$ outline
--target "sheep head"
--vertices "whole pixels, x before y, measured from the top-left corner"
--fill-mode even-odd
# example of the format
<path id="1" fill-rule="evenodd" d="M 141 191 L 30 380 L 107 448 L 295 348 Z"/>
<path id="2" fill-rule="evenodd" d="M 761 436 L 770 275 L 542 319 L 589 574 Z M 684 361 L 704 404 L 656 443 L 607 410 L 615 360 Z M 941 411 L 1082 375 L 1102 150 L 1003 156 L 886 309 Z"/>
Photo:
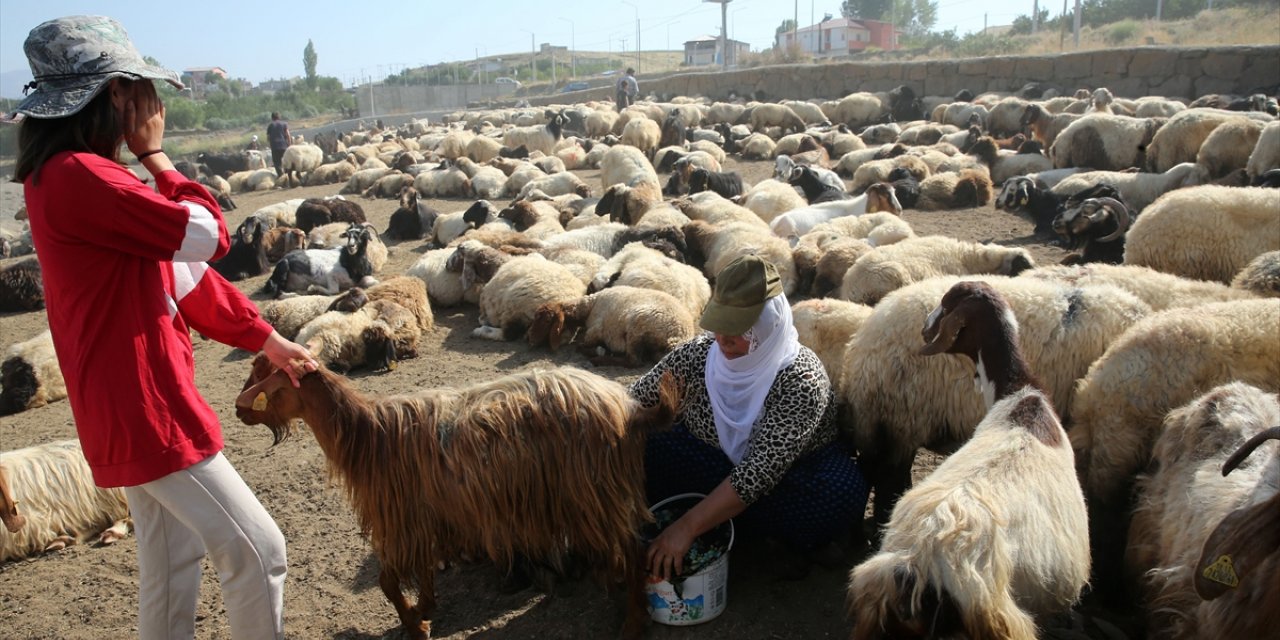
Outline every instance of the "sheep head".
<path id="1" fill-rule="evenodd" d="M 1026 106 L 1020 119 L 1019 124 L 1023 127 L 1027 127 L 1031 125 L 1042 118 L 1046 113 L 1040 105 L 1032 103 Z"/>
<path id="2" fill-rule="evenodd" d="M 1275 493 L 1268 499 L 1235 510 L 1223 518 L 1206 541 L 1194 574 L 1195 591 L 1205 600 L 1213 600 L 1238 587 L 1242 580 L 1250 580 L 1256 587 L 1265 589 L 1266 578 L 1255 578 L 1254 570 L 1263 569 L 1269 564 L 1274 567 L 1274 556 L 1280 551 L 1280 493 Z M 1227 475 L 1243 462 L 1257 447 L 1267 440 L 1280 440 L 1280 425 L 1259 433 L 1248 440 L 1224 462 L 1223 475 Z M 1273 591 L 1265 600 L 1276 600 Z"/>
<path id="3" fill-rule="evenodd" d="M 360 287 L 353 287 L 335 297 L 325 311 L 338 311 L 346 313 L 351 313 L 360 309 L 369 301 L 366 292 Z"/>
<path id="4" fill-rule="evenodd" d="M 987 283 L 978 281 L 963 281 L 952 286 L 926 318 L 921 334 L 925 343 L 918 353 L 925 356 L 949 353 L 965 355 L 976 363 L 979 357 L 981 334 L 976 331 L 965 331 L 966 326 L 999 326 L 1004 314 L 1011 314 L 1007 304 L 1001 295 Z M 1016 328 L 1016 320 L 1008 319 L 1012 326 Z"/>
<path id="5" fill-rule="evenodd" d="M 546 303 L 537 308 L 527 333 L 528 343 L 532 346 L 549 346 L 553 352 L 560 348 L 566 321 L 564 304 L 560 303 Z"/>

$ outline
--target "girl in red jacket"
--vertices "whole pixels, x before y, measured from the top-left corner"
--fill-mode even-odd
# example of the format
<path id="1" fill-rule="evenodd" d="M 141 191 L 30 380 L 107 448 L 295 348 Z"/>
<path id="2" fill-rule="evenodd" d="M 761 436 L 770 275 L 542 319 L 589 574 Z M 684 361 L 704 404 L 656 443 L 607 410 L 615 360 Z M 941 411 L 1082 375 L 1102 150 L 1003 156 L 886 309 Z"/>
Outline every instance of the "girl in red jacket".
<path id="1" fill-rule="evenodd" d="M 49 325 L 84 453 L 99 487 L 124 487 L 137 533 L 140 589 L 139 633 L 142 638 L 193 638 L 202 560 L 207 553 L 218 571 L 233 638 L 281 638 L 286 545 L 279 528 L 221 452 L 223 441 L 218 417 L 196 390 L 190 328 L 225 344 L 265 355 L 295 378 L 318 366 L 306 349 L 283 338 L 261 319 L 254 304 L 205 264 L 227 253 L 230 238 L 217 203 L 201 185 L 183 178 L 161 148 L 165 112 L 151 79 L 165 80 L 180 88 L 177 73 L 145 63 L 115 19 L 78 15 L 45 22 L 32 30 L 24 45 L 34 77 L 32 92 L 15 110 L 23 115 L 15 180 L 24 184 L 33 241 L 41 262 Z M 117 162 L 121 141 L 156 179 L 154 191 Z"/>

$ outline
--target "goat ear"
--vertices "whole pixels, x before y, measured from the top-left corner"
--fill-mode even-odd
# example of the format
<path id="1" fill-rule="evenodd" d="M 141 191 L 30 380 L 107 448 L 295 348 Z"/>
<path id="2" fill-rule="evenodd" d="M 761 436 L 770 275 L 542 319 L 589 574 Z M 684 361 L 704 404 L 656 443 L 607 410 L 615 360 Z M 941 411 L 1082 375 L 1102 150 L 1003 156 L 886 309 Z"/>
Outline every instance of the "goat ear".
<path id="1" fill-rule="evenodd" d="M 1269 500 L 1230 512 L 1219 524 L 1206 541 L 1196 567 L 1194 580 L 1196 592 L 1205 600 L 1212 600 L 1238 587 L 1242 578 L 1249 579 L 1280 545 L 1280 493 Z"/>
<path id="2" fill-rule="evenodd" d="M 921 332 L 927 336 L 932 326 L 936 325 L 936 332 L 932 340 L 926 343 L 919 351 L 919 355 L 928 356 L 946 352 L 952 347 L 965 324 L 962 314 L 955 313 L 955 310 L 945 315 L 940 305 L 930 315 L 926 322 L 925 330 Z"/>
<path id="3" fill-rule="evenodd" d="M 283 386 L 291 384 L 285 373 L 273 367 L 270 375 L 244 389 L 237 398 L 235 402 L 236 409 L 250 409 L 254 411 L 264 411 L 267 407 L 267 398 Z"/>

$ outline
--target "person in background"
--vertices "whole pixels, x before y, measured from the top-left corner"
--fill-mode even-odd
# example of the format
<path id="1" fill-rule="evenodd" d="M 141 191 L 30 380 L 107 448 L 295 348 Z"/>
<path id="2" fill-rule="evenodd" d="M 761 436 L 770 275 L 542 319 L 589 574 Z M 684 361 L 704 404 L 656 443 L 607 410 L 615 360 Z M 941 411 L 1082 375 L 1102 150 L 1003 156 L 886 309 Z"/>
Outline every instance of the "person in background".
<path id="1" fill-rule="evenodd" d="M 260 350 L 294 379 L 319 366 L 305 348 L 283 338 L 259 317 L 255 304 L 205 264 L 228 253 L 230 238 L 218 205 L 204 187 L 181 176 L 162 148 L 166 112 L 151 80 L 164 80 L 181 89 L 177 73 L 144 62 L 117 20 L 97 16 L 71 16 L 48 21 L 34 28 L 23 45 L 35 80 L 16 110 L 26 115 L 19 128 L 15 181 L 23 184 L 33 242 L 40 256 L 49 327 L 84 454 L 99 487 L 123 487 L 135 526 L 139 572 L 138 636 L 145 639 L 193 638 L 203 559 L 207 554 L 218 573 L 231 636 L 236 639 L 283 638 L 283 593 L 286 571 L 285 540 L 275 522 L 222 453 L 223 441 L 218 416 L 197 391 L 190 330 L 253 353 Z M 122 142 L 156 180 L 151 190 L 118 161 Z"/>
<path id="2" fill-rule="evenodd" d="M 255 151 L 260 150 L 260 144 L 258 135 L 254 134 L 250 142 L 246 145 L 246 150 L 251 150 Z"/>
<path id="3" fill-rule="evenodd" d="M 855 459 L 836 441 L 835 398 L 824 367 L 812 351 L 800 344 L 776 266 L 752 254 L 729 263 L 717 276 L 714 293 L 701 318 L 701 326 L 711 333 L 679 345 L 630 387 L 631 394 L 644 406 L 657 404 L 660 378 L 668 370 L 684 383 L 683 404 L 672 430 L 649 436 L 645 454 L 647 493 L 651 504 L 681 493 L 701 493 L 707 496 L 667 528 L 649 545 L 647 559 L 651 574 L 667 579 L 682 572 L 684 557 L 695 538 L 734 517 L 736 534 L 763 538 L 788 557 L 788 566 L 776 565 L 785 577 L 797 578 L 807 572 L 809 559 L 830 552 L 840 536 L 848 533 L 863 514 L 869 490 Z"/>
<path id="4" fill-rule="evenodd" d="M 627 68 L 624 75 L 617 81 L 616 88 L 616 100 L 617 108 L 619 112 L 634 103 L 638 96 L 638 82 L 634 75 L 635 72 L 633 68 Z"/>
<path id="5" fill-rule="evenodd" d="M 271 151 L 274 168 L 277 176 L 281 176 L 282 170 L 281 163 L 284 152 L 290 146 L 292 139 L 288 124 L 283 120 L 278 112 L 273 112 L 266 133 Z"/>

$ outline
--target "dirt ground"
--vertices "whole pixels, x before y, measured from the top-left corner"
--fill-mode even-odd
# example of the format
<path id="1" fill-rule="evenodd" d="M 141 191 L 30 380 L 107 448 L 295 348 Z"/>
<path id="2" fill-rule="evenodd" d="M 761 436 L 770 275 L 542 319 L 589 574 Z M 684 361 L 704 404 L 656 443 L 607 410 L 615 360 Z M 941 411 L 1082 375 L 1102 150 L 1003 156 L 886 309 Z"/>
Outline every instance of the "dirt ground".
<path id="1" fill-rule="evenodd" d="M 362 640 L 404 637 L 395 614 L 377 586 L 377 564 L 339 490 L 327 480 L 321 451 L 306 431 L 273 448 L 267 428 L 243 426 L 235 417 L 233 402 L 249 371 L 250 354 L 196 338 L 195 345 L 198 387 L 222 419 L 227 456 L 279 524 L 288 542 L 289 569 L 286 590 L 286 630 L 288 638 Z M 111 546 L 77 545 L 62 551 L 0 565 L 0 637 L 25 639 L 126 637 L 136 634 L 136 541 L 132 536 Z M 451 567 L 437 577 L 438 606 L 434 627 L 434 638 L 602 638 L 616 636 L 617 610 L 601 588 L 589 581 L 567 582 L 549 596 L 530 590 L 504 595 L 499 590 L 500 574 L 490 565 Z M 650 626 L 648 638 L 846 638 L 852 627 L 845 614 L 845 586 L 849 569 L 860 559 L 854 549 L 836 566 L 815 566 L 806 579 L 777 581 L 751 549 L 741 548 L 731 553 L 728 608 L 718 619 L 696 627 Z M 463 385 L 530 368 L 589 364 L 571 348 L 556 354 L 520 342 L 498 343 L 469 337 L 477 323 L 475 307 L 436 310 L 436 329 L 421 339 L 419 356 L 390 372 L 354 375 L 363 391 L 382 394 L 446 385 Z M 938 234 L 1026 247 L 1040 264 L 1058 262 L 1066 252 L 1033 239 L 1029 221 L 989 207 L 940 213 L 906 212 L 905 217 L 920 235 Z M 9 450 L 77 435 L 68 403 L 63 401 L 0 419 L 0 449 Z M 215 572 L 206 562 L 197 629 L 199 638 L 230 638 Z M 238 209 L 226 215 L 231 227 L 259 208 L 284 199 L 336 194 L 339 184 L 237 196 Z M 28 339 L 47 327 L 44 312 L 0 315 L 0 347 Z M 402 274 L 427 248 L 419 241 L 390 243 L 390 260 L 382 275 Z M 7 182 L 0 186 L 0 224 L 13 229 L 13 214 L 21 203 L 21 187 Z M 397 203 L 390 200 L 360 200 L 369 220 L 383 231 Z M 771 172 L 771 163 L 730 163 L 752 185 Z M 625 383 L 637 377 L 642 370 L 603 367 L 598 373 Z M 266 275 L 238 283 L 259 304 L 266 302 L 259 292 Z M 432 201 L 443 212 L 462 210 L 468 201 Z M 923 454 L 916 464 L 919 475 L 937 463 L 934 456 Z M 589 185 L 598 185 L 598 171 L 580 172 Z"/>

